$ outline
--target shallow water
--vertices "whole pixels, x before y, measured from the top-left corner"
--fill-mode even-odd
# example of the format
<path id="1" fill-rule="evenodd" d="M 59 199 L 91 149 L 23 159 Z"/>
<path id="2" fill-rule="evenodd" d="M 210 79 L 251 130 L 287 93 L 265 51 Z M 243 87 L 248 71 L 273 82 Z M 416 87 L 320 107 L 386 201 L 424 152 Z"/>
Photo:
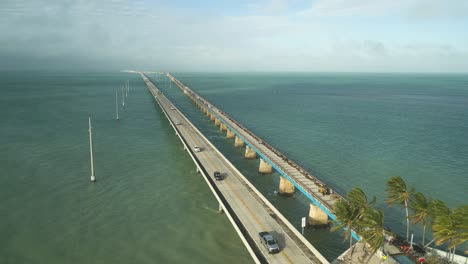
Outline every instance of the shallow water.
<path id="1" fill-rule="evenodd" d="M 139 76 L 122 73 L 87 73 L 1 72 L 0 77 L 0 109 L 5 113 L 0 132 L 0 164 L 2 171 L 0 178 L 0 263 L 194 263 L 236 263 L 252 261 L 226 216 L 216 214 L 217 203 L 160 111 Z M 409 185 L 452 206 L 467 204 L 468 140 L 468 75 L 350 74 L 223 74 L 175 73 L 176 77 L 321 179 L 343 193 L 357 185 L 378 198 L 378 206 L 385 208 L 387 225 L 400 233 L 404 232 L 403 210 L 385 207 L 385 182 L 393 175 L 402 175 Z M 308 213 L 308 201 L 300 192 L 289 198 L 276 195 L 279 174 L 260 176 L 256 171 L 259 161 L 243 160 L 242 149 L 237 149 L 176 87 L 151 74 L 156 84 L 217 147 L 299 228 L 300 218 Z M 332 259 L 348 247 L 340 233 L 306 228 L 305 235 L 327 258 Z M 89 183 L 88 115 L 92 117 L 97 184 Z M 115 121 L 115 90 L 120 88 L 128 78 L 132 87 L 119 121 Z"/>
<path id="2" fill-rule="evenodd" d="M 67 74 L 47 74 L 28 74 L 22 79 L 15 76 L 2 76 L 1 90 L 3 95 L 0 106 L 6 117 L 3 121 L 1 133 L 0 165 L 2 169 L 0 180 L 0 263 L 219 263 L 220 259 L 227 263 L 252 262 L 249 255 L 226 217 L 216 213 L 217 204 L 203 179 L 196 172 L 194 166 L 138 76 L 119 73 Z M 126 100 L 126 107 L 120 114 L 120 121 L 115 120 L 115 89 L 120 87 L 124 80 L 131 78 L 131 90 Z M 88 116 L 92 116 L 96 183 L 90 183 L 88 128 Z"/>

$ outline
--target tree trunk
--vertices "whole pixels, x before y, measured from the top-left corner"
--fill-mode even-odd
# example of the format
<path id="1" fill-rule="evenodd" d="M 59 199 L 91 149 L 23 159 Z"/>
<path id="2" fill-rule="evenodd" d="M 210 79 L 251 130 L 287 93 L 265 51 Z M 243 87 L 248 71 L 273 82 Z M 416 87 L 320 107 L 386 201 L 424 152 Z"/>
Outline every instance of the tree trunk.
<path id="1" fill-rule="evenodd" d="M 453 263 L 455 254 L 456 248 L 457 247 L 454 247 L 453 250 L 452 254 L 452 258 L 451 260 Z"/>
<path id="2" fill-rule="evenodd" d="M 425 239 L 426 225 L 425 223 L 423 226 L 423 231 L 422 244 L 424 247 Z"/>
<path id="3" fill-rule="evenodd" d="M 405 203 L 406 217 L 406 222 L 407 226 L 406 235 L 406 239 L 408 242 L 409 236 L 409 217 L 408 206 L 408 202 L 405 198 L 404 203 Z"/>
<path id="4" fill-rule="evenodd" d="M 436 239 L 435 238 L 431 240 L 428 244 L 424 245 L 424 247 L 427 247 L 435 241 Z"/>
<path id="5" fill-rule="evenodd" d="M 358 244 L 357 242 L 352 248 L 351 251 L 351 255 L 350 256 L 352 261 L 352 256 Z"/>

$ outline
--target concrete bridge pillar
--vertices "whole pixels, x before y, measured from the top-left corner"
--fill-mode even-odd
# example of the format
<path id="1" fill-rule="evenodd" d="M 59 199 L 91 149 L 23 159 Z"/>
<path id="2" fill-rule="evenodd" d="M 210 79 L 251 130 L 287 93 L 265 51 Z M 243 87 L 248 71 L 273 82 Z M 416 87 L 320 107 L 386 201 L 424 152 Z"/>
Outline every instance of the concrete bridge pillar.
<path id="1" fill-rule="evenodd" d="M 232 130 L 227 129 L 227 131 L 226 138 L 229 139 L 236 137 L 235 136 L 234 132 L 230 131 Z"/>
<path id="2" fill-rule="evenodd" d="M 246 146 L 246 149 L 244 157 L 247 159 L 255 159 L 256 157 L 256 152 L 248 146 Z"/>
<path id="3" fill-rule="evenodd" d="M 329 224 L 328 221 L 328 215 L 322 210 L 319 207 L 312 204 L 310 204 L 310 208 L 309 213 L 308 223 L 313 226 L 324 226 Z"/>
<path id="4" fill-rule="evenodd" d="M 215 116 L 211 114 L 210 115 L 210 120 L 214 121 L 215 120 Z"/>
<path id="5" fill-rule="evenodd" d="M 271 174 L 273 170 L 271 165 L 264 160 L 265 159 L 260 159 L 259 172 L 259 173 L 266 174 Z"/>
<path id="6" fill-rule="evenodd" d="M 227 131 L 227 127 L 222 123 L 220 125 L 220 131 Z"/>
<path id="7" fill-rule="evenodd" d="M 235 136 L 235 147 L 241 147 L 245 146 L 245 144 L 239 137 Z"/>
<path id="8" fill-rule="evenodd" d="M 293 184 L 288 180 L 285 178 L 280 176 L 279 193 L 281 194 L 290 195 L 294 194 L 295 188 Z"/>
<path id="9" fill-rule="evenodd" d="M 222 123 L 221 122 L 219 119 L 215 119 L 215 125 L 218 126 Z"/>

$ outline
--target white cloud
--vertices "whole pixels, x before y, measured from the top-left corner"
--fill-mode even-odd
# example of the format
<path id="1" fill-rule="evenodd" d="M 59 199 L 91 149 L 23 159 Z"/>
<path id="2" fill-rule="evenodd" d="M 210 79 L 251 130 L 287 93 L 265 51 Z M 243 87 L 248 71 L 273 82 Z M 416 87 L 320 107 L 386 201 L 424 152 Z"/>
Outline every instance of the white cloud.
<path id="1" fill-rule="evenodd" d="M 256 13 L 277 14 L 280 14 L 286 12 L 289 8 L 291 3 L 295 1 L 296 0 L 262 0 L 260 1 L 249 4 L 249 8 L 253 10 Z"/>
<path id="2" fill-rule="evenodd" d="M 345 56 L 360 57 L 361 59 L 368 58 L 380 58 L 391 55 L 388 47 L 383 43 L 379 41 L 374 40 L 370 40 L 356 41 L 348 40 L 346 41 L 338 41 L 333 43 L 332 46 L 333 47 L 331 51 L 333 55 Z"/>
<path id="3" fill-rule="evenodd" d="M 408 17 L 418 19 L 424 19 L 447 18 L 456 19 L 468 17 L 468 1 L 464 0 L 452 0 L 448 1 L 444 0 L 427 0 L 425 1 L 413 1 L 413 3 L 408 9 L 407 13 L 406 13 Z"/>
<path id="4" fill-rule="evenodd" d="M 361 29 L 349 25 L 328 23 L 326 19 L 304 19 L 289 15 L 282 14 L 281 10 L 289 9 L 292 1 L 284 0 L 260 2 L 264 5 L 272 7 L 271 12 L 280 12 L 280 14 L 227 15 L 194 15 L 185 10 L 182 15 L 176 10 L 163 5 L 149 6 L 141 2 L 126 0 L 106 0 L 97 2 L 90 0 L 57 1 L 53 2 L 42 0 L 35 1 L 3 0 L 0 10 L 0 69 L 9 63 L 15 57 L 26 65 L 42 64 L 61 68 L 60 63 L 97 67 L 126 68 L 134 67 L 140 69 L 155 67 L 173 70 L 234 70 L 238 71 L 253 70 L 297 70 L 380 71 L 400 69 L 411 70 L 410 64 L 414 71 L 432 71 L 449 69 L 467 72 L 467 51 L 460 46 L 467 41 L 457 43 L 431 36 L 433 40 L 419 41 L 412 39 L 386 40 L 371 32 L 363 34 Z M 395 3 L 400 4 L 403 0 L 366 1 L 318 0 L 311 10 L 316 9 L 310 15 L 333 16 L 365 14 L 387 14 L 396 10 Z M 438 63 L 444 61 L 443 69 Z M 407 0 L 413 3 L 417 0 Z"/>
<path id="5" fill-rule="evenodd" d="M 298 12 L 299 15 L 308 16 L 377 16 L 393 14 L 398 14 L 410 18 L 420 19 L 443 18 L 453 18 L 468 17 L 468 1 L 464 0 L 376 0 L 318 0 L 308 9 Z"/>
<path id="6" fill-rule="evenodd" d="M 365 15 L 369 15 L 373 16 L 380 15 L 393 9 L 397 8 L 405 2 L 402 0 L 382 0 L 378 1 L 374 0 L 317 0 L 309 9 L 299 12 L 300 15 L 325 16 L 344 16 Z"/>

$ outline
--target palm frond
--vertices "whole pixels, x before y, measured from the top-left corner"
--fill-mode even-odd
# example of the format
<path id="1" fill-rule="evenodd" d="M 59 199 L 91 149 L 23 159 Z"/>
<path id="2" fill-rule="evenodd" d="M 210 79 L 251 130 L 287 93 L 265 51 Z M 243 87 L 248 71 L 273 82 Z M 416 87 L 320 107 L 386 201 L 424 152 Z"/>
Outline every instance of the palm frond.
<path id="1" fill-rule="evenodd" d="M 384 215 L 383 211 L 373 208 L 369 208 L 360 224 L 362 229 L 361 234 L 363 238 L 364 242 L 368 243 L 372 249 L 373 248 L 375 250 L 382 246 L 384 239 L 384 232 L 385 234 L 384 225 Z"/>
<path id="2" fill-rule="evenodd" d="M 430 205 L 431 201 L 426 198 L 421 192 L 416 192 L 412 197 L 410 204 L 411 209 L 413 210 L 414 214 L 412 217 L 415 224 L 421 222 L 425 224 L 430 217 Z"/>
<path id="3" fill-rule="evenodd" d="M 403 205 L 404 205 L 405 197 L 404 193 L 407 193 L 407 189 L 406 184 L 402 178 L 398 176 L 395 176 L 390 178 L 390 179 L 387 183 L 387 200 L 386 202 L 390 205 L 396 204 Z"/>

